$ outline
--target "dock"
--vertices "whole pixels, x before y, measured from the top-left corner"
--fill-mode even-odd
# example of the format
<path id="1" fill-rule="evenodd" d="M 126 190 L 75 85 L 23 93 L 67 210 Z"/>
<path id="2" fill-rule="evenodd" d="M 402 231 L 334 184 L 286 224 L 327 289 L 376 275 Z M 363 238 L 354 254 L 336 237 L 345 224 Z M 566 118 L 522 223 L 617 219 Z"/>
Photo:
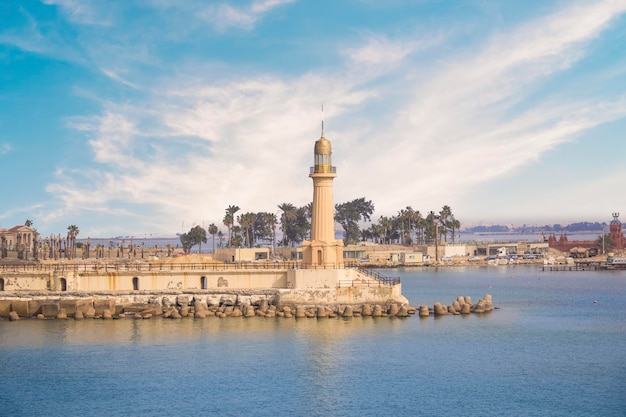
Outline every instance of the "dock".
<path id="1" fill-rule="evenodd" d="M 604 262 L 576 262 L 573 264 L 562 264 L 542 265 L 542 271 L 588 271 L 611 270 L 626 270 L 626 264 L 608 264 Z"/>

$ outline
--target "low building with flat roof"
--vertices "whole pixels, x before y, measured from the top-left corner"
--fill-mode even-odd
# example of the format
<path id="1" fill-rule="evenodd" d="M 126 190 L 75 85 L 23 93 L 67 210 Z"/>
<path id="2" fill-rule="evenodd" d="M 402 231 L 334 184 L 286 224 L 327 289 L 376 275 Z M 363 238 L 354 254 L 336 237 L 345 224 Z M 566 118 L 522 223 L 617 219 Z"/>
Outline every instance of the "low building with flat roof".
<path id="1" fill-rule="evenodd" d="M 221 262 L 244 262 L 265 261 L 269 260 L 270 248 L 262 248 L 226 248 L 216 249 L 213 255 L 214 260 Z"/>

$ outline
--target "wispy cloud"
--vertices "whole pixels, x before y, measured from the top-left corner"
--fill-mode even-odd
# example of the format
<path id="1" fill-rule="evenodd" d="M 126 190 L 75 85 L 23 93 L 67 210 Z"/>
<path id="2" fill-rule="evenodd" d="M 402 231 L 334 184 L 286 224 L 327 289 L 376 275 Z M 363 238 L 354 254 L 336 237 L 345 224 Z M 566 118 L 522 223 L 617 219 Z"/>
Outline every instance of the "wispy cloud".
<path id="1" fill-rule="evenodd" d="M 131 215 L 133 208 L 149 204 L 156 212 L 149 221 L 166 229 L 182 220 L 200 222 L 208 217 L 218 222 L 227 204 L 236 204 L 250 211 L 271 211 L 282 201 L 305 204 L 311 199 L 306 169 L 311 162 L 312 144 L 319 133 L 319 104 L 326 103 L 327 136 L 332 140 L 340 173 L 335 197 L 339 201 L 365 196 L 375 201 L 379 215 L 409 205 L 434 208 L 460 201 L 473 188 L 514 173 L 538 161 L 545 154 L 597 125 L 626 116 L 626 105 L 616 96 L 579 98 L 562 89 L 544 97 L 536 94 L 546 83 L 571 69 L 587 56 L 591 44 L 626 8 L 623 2 L 607 1 L 577 4 L 501 33 L 492 34 L 484 44 L 461 50 L 453 47 L 437 60 L 423 62 L 419 53 L 446 38 L 438 35 L 427 41 L 416 42 L 413 35 L 395 38 L 388 34 L 369 34 L 363 42 L 337 52 L 345 59 L 335 66 L 288 77 L 268 73 L 234 75 L 227 81 L 201 77 L 189 80 L 183 67 L 178 75 L 151 87 L 146 98 L 105 103 L 102 114 L 72 121 L 71 126 L 89 136 L 94 165 L 91 170 L 61 170 L 47 189 L 67 207 Z M 268 1 L 237 8 L 222 3 L 206 9 L 204 17 L 227 27 L 249 29 L 267 13 L 288 1 Z M 107 75 L 115 80 L 119 73 L 110 71 Z"/>
<path id="2" fill-rule="evenodd" d="M 98 1 L 88 0 L 41 0 L 45 4 L 58 6 L 67 19 L 72 22 L 85 25 L 94 25 L 107 26 L 111 24 L 110 19 L 107 15 L 107 11 L 111 11 L 111 4 L 107 4 L 107 9 L 99 7 Z"/>
<path id="3" fill-rule="evenodd" d="M 21 28 L 13 28 L 0 31 L 0 44 L 10 45 L 24 51 L 45 56 L 49 56 L 55 59 L 86 65 L 87 63 L 80 49 L 76 44 L 65 39 L 56 29 L 55 24 L 42 25 L 25 10 L 20 7 L 20 13 L 27 23 Z"/>
<path id="4" fill-rule="evenodd" d="M 134 83 L 129 81 L 125 79 L 116 72 L 112 70 L 106 69 L 102 69 L 102 71 L 105 75 L 111 79 L 120 83 L 128 87 L 135 89 L 139 89 L 139 86 Z"/>
<path id="5" fill-rule="evenodd" d="M 263 0 L 259 1 L 253 1 L 246 6 L 236 7 L 226 3 L 213 4 L 200 11 L 198 15 L 202 18 L 212 23 L 216 29 L 221 30 L 232 28 L 248 30 L 253 28 L 259 20 L 274 9 L 281 6 L 294 2 L 296 0 Z"/>
<path id="6" fill-rule="evenodd" d="M 10 144 L 6 143 L 0 143 L 0 155 L 5 155 L 12 151 L 12 148 Z"/>
<path id="7" fill-rule="evenodd" d="M 468 186 L 514 172 L 560 144 L 571 140 L 584 131 L 599 124 L 626 116 L 624 105 L 615 107 L 608 115 L 603 111 L 612 103 L 603 99 L 572 99 L 564 92 L 545 101 L 535 101 L 525 110 L 524 102 L 551 77 L 567 70 L 585 55 L 588 44 L 617 16 L 626 11 L 626 3 L 609 1 L 575 6 L 521 26 L 508 33 L 494 35 L 484 47 L 478 50 L 466 51 L 465 55 L 451 60 L 414 87 L 410 103 L 399 113 L 394 122 L 395 142 L 390 151 L 397 155 L 396 162 L 402 166 L 418 165 L 415 173 L 418 178 L 428 178 L 420 188 L 427 191 L 419 197 L 434 201 L 445 201 L 445 195 L 461 195 Z M 463 175 L 458 175 L 450 167 L 462 167 Z M 383 179 L 375 185 L 383 186 Z M 445 188 L 436 186 L 446 184 Z"/>
<path id="8" fill-rule="evenodd" d="M 27 218 L 34 218 L 33 214 L 39 212 L 43 208 L 43 204 L 39 203 L 31 204 L 32 205 L 16 207 L 8 209 L 4 209 L 0 214 L 0 221 L 11 218 L 22 216 L 24 221 Z M 6 224 L 2 225 L 0 222 L 0 227 L 12 227 L 16 224 Z M 37 227 L 37 223 L 33 226 Z"/>
<path id="9" fill-rule="evenodd" d="M 364 65 L 396 64 L 404 59 L 408 55 L 414 51 L 418 43 L 414 41 L 402 41 L 392 40 L 384 36 L 370 36 L 366 43 L 355 48 L 351 48 L 346 51 L 350 59 L 357 64 Z"/>
<path id="10" fill-rule="evenodd" d="M 309 197 L 307 175 L 311 144 L 319 133 L 320 114 L 311 110 L 319 107 L 323 97 L 333 97 L 333 115 L 338 117 L 367 98 L 364 94 L 351 92 L 339 82 L 308 75 L 288 82 L 276 79 L 251 79 L 226 85 L 208 85 L 190 90 L 170 89 L 157 103 L 111 109 L 103 115 L 71 121 L 71 127 L 88 133 L 95 163 L 106 164 L 106 169 L 57 171 L 57 180 L 47 189 L 73 211 L 78 208 L 92 210 L 149 203 L 165 216 L 199 221 L 211 213 L 220 217 L 226 197 L 251 210 L 271 211 L 286 198 L 283 187 L 267 186 L 279 179 L 286 187 L 298 191 L 288 196 L 299 204 L 307 204 Z M 152 128 L 148 131 L 138 128 L 152 123 Z M 297 171 L 303 175 L 289 175 Z"/>

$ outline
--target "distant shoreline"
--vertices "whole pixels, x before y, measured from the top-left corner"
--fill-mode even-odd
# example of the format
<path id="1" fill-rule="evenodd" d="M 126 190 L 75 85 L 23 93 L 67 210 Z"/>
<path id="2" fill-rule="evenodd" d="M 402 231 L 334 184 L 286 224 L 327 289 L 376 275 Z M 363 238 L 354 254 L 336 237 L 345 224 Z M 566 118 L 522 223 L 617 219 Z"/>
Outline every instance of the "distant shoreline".
<path id="1" fill-rule="evenodd" d="M 471 235 L 480 235 L 478 236 L 487 235 L 538 235 L 550 233 L 560 233 L 562 232 L 546 231 L 542 231 L 520 232 L 516 231 L 496 232 L 465 232 L 461 231 L 460 234 Z M 566 234 L 594 234 L 592 235 L 598 234 L 602 234 L 602 230 L 595 231 L 565 231 Z"/>
<path id="2" fill-rule="evenodd" d="M 92 240 L 105 241 L 137 240 L 142 241 L 165 240 L 175 240 L 180 238 L 176 235 L 170 236 L 157 236 L 143 237 L 133 236 L 101 237 L 78 238 L 77 241 L 82 242 L 86 241 L 88 239 Z M 517 231 L 493 232 L 473 232 L 461 231 L 457 234 L 464 236 L 473 235 L 479 236 L 498 235 L 539 235 L 543 234 L 545 235 L 558 233 L 562 232 L 550 231 L 529 231 L 525 232 Z M 600 235 L 604 232 L 601 229 L 596 231 L 565 231 L 564 233 L 571 235 Z"/>

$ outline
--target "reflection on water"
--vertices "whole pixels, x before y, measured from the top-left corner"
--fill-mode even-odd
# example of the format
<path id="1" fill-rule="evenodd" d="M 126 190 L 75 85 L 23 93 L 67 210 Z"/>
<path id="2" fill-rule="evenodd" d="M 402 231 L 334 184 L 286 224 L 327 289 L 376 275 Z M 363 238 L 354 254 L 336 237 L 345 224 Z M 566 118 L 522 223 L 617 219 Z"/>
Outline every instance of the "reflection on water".
<path id="1" fill-rule="evenodd" d="M 257 317 L 249 318 L 218 318 L 170 320 L 157 317 L 149 320 L 122 319 L 116 320 L 46 320 L 24 319 L 16 323 L 0 322 L 0 342 L 3 347 L 28 347 L 88 345 L 114 345 L 118 344 L 149 345 L 165 342 L 178 345 L 200 341 L 239 340 L 253 338 L 259 340 L 293 338 L 310 347 L 310 351 L 327 353 L 329 357 L 340 347 L 343 339 L 351 340 L 356 337 L 374 337 L 383 326 L 386 333 L 396 333 L 409 319 L 387 318 L 374 318 L 370 317 L 345 319 L 340 318 L 308 319 L 269 319 Z"/>
<path id="2" fill-rule="evenodd" d="M 501 309 L 485 315 L 397 319 L 384 318 L 316 319 L 215 318 L 172 320 L 157 318 L 149 320 L 25 320 L 0 323 L 0 410 L 2 415 L 247 415 L 442 415 L 463 413 L 489 415 L 626 415 L 624 398 L 626 363 L 626 312 L 618 307 L 626 297 L 625 274 L 579 273 L 542 273 L 532 268 L 470 268 L 447 270 L 398 270 L 406 294 L 415 305 L 451 301 L 459 295 L 470 295 L 476 300 L 489 291 Z"/>

